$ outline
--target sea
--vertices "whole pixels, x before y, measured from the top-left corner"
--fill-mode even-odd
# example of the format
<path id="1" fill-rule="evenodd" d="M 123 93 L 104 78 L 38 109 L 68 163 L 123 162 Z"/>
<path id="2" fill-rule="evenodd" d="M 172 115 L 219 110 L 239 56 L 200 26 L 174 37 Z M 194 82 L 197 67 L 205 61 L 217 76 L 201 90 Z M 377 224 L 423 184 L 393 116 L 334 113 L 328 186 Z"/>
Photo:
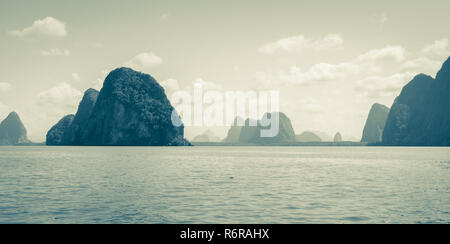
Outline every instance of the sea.
<path id="1" fill-rule="evenodd" d="M 352 223 L 450 223 L 450 148 L 430 147 L 252 147 L 211 146 L 183 147 L 55 147 L 35 146 L 9 147 L 0 147 L 0 223 L 150 223 L 199 224 L 208 223 L 241 224 Z"/>

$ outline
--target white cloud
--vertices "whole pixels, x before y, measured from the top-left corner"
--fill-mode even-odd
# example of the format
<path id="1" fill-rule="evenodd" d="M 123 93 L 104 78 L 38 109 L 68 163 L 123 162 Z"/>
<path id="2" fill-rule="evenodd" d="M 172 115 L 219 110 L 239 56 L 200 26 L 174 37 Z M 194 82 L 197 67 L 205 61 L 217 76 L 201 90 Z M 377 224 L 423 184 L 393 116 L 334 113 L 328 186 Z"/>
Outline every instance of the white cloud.
<path id="1" fill-rule="evenodd" d="M 66 115 L 75 113 L 83 95 L 82 92 L 73 87 L 69 83 L 63 82 L 52 87 L 37 94 L 32 100 L 28 101 L 25 107 L 21 111 L 21 115 L 23 115 L 23 120 L 26 124 L 29 132 L 29 139 L 36 141 L 45 141 L 45 136 L 48 130 L 54 125 L 63 117 Z"/>
<path id="2" fill-rule="evenodd" d="M 160 82 L 160 84 L 164 89 L 167 95 L 168 95 L 180 89 L 180 87 L 178 81 L 175 79 L 174 79 L 171 78 L 164 81 Z"/>
<path id="3" fill-rule="evenodd" d="M 56 86 L 49 89 L 45 91 L 41 92 L 37 95 L 37 104 L 41 106 L 51 106 L 55 108 L 58 108 L 65 111 L 73 111 L 74 108 L 76 108 L 82 96 L 82 92 L 74 88 L 70 84 L 63 82 Z"/>
<path id="4" fill-rule="evenodd" d="M 214 91 L 222 90 L 222 86 L 214 82 L 206 81 L 201 78 L 196 78 L 193 83 L 192 83 L 190 87 L 193 87 L 195 85 L 201 85 L 203 90 L 216 90 Z"/>
<path id="5" fill-rule="evenodd" d="M 263 82 L 263 86 L 267 86 L 274 83 L 277 84 L 286 84 L 307 85 L 311 84 L 315 82 L 320 82 L 337 80 L 341 80 L 345 77 L 355 74 L 359 72 L 359 66 L 351 63 L 330 64 L 328 63 L 319 63 L 312 66 L 306 71 L 302 71 L 300 67 L 294 66 L 291 67 L 287 70 L 283 70 L 276 72 L 260 72 L 256 75 L 258 80 Z"/>
<path id="6" fill-rule="evenodd" d="M 327 94 L 323 97 L 343 96 L 338 93 L 332 94 L 335 90 L 344 89 L 348 94 L 355 93 L 351 96 L 356 97 L 365 103 L 372 103 L 376 101 L 388 104 L 394 100 L 404 86 L 418 73 L 434 74 L 440 68 L 441 63 L 422 57 L 410 59 L 406 59 L 405 49 L 400 46 L 387 46 L 383 48 L 370 50 L 349 61 L 335 64 L 325 63 L 319 63 L 311 66 L 304 70 L 297 66 L 292 66 L 287 69 L 275 71 L 271 70 L 257 73 L 257 79 L 262 87 L 267 88 L 276 88 L 281 89 L 282 85 L 285 85 L 289 92 L 289 85 L 301 85 L 303 90 L 314 90 L 313 94 L 319 94 L 322 87 L 313 85 L 325 84 L 323 82 L 334 82 L 327 84 Z M 322 107 L 323 109 L 327 109 L 326 103 L 323 99 L 318 102 L 299 101 L 296 103 L 303 108 L 303 112 L 313 113 Z"/>
<path id="7" fill-rule="evenodd" d="M 345 62 L 334 64 L 324 62 L 313 65 L 306 70 L 302 70 L 299 66 L 292 66 L 286 70 L 270 71 L 257 72 L 256 77 L 262 87 L 267 87 L 276 86 L 281 84 L 308 85 L 313 84 L 318 82 L 337 81 L 353 82 L 363 78 L 378 75 L 382 73 L 386 74 L 392 71 L 398 73 L 405 59 L 405 49 L 400 46 L 387 46 L 383 48 L 370 50 L 356 57 L 355 59 Z"/>
<path id="8" fill-rule="evenodd" d="M 318 51 L 322 50 L 335 48 L 340 46 L 342 45 L 344 41 L 342 37 L 336 34 L 330 34 L 321 39 L 317 40 L 311 43 L 311 47 L 315 50 Z"/>
<path id="9" fill-rule="evenodd" d="M 63 116 L 75 113 L 82 97 L 83 93 L 65 82 L 62 82 L 53 87 L 39 93 L 36 96 L 25 109 L 23 112 L 24 119 L 27 123 L 30 134 L 30 138 L 40 141 L 45 140 L 45 135 L 50 128 L 60 120 Z"/>
<path id="10" fill-rule="evenodd" d="M 39 53 L 43 56 L 69 56 L 71 54 L 70 50 L 66 49 L 52 48 L 53 49 L 45 50 L 44 50 Z"/>
<path id="11" fill-rule="evenodd" d="M 447 38 L 442 38 L 444 39 L 435 40 L 433 43 L 426 46 L 422 49 L 422 53 L 426 56 L 439 59 L 448 57 L 450 53 L 449 44 L 449 42 Z"/>
<path id="12" fill-rule="evenodd" d="M 10 107 L 0 102 L 0 123 L 5 117 L 6 119 L 6 117 L 11 110 Z"/>
<path id="13" fill-rule="evenodd" d="M 299 102 L 296 106 L 298 106 L 304 111 L 310 113 L 318 113 L 322 111 L 323 109 L 323 107 L 321 106 L 319 101 L 313 98 L 308 98 L 300 101 Z"/>
<path id="14" fill-rule="evenodd" d="M 405 71 L 414 71 L 418 73 L 422 73 L 430 75 L 435 75 L 442 65 L 441 61 L 432 60 L 426 57 L 420 57 L 406 61 L 401 65 L 401 69 Z"/>
<path id="15" fill-rule="evenodd" d="M 367 52 L 361 55 L 357 58 L 357 61 L 362 62 L 393 62 L 391 61 L 398 62 L 402 62 L 405 58 L 405 50 L 403 47 L 399 46 L 386 46 L 386 47 L 379 49 L 374 49 Z"/>
<path id="16" fill-rule="evenodd" d="M 100 90 L 103 86 L 104 81 L 110 72 L 109 70 L 104 70 L 100 72 L 100 77 L 93 81 L 92 84 L 93 87 L 91 87 L 97 90 Z"/>
<path id="17" fill-rule="evenodd" d="M 270 54 L 274 53 L 278 51 L 293 52 L 299 52 L 303 51 L 307 49 L 311 49 L 315 51 L 320 51 L 322 50 L 336 48 L 342 45 L 344 41 L 342 37 L 336 34 L 330 34 L 321 39 L 313 40 L 307 38 L 302 35 L 295 36 L 281 39 L 274 42 L 266 44 L 259 48 L 259 52 L 266 54 Z"/>
<path id="18" fill-rule="evenodd" d="M 76 82 L 82 81 L 81 80 L 81 78 L 79 74 L 77 73 L 72 73 L 71 76 L 72 80 Z"/>
<path id="19" fill-rule="evenodd" d="M 162 21 L 166 21 L 168 19 L 170 19 L 168 18 L 172 15 L 169 13 L 163 13 L 160 18 Z"/>
<path id="20" fill-rule="evenodd" d="M 380 26 L 380 28 L 383 28 L 385 24 L 386 24 L 389 19 L 386 13 L 379 13 L 381 14 L 376 14 L 372 15 L 372 22 L 374 22 L 376 24 Z"/>
<path id="21" fill-rule="evenodd" d="M 386 77 L 380 76 L 371 76 L 357 81 L 356 86 L 356 91 L 361 92 L 365 96 L 374 99 L 378 99 L 382 97 L 390 97 L 394 98 L 397 94 L 398 95 L 403 86 L 408 82 L 414 77 L 415 73 L 411 72 L 407 72 L 403 73 L 397 73 Z"/>
<path id="22" fill-rule="evenodd" d="M 10 89 L 11 88 L 11 84 L 6 82 L 0 82 L 0 91 L 6 91 Z"/>
<path id="23" fill-rule="evenodd" d="M 27 27 L 22 30 L 13 30 L 8 32 L 9 35 L 22 38 L 31 37 L 33 38 L 38 37 L 63 37 L 67 36 L 67 32 L 65 23 L 59 20 L 52 17 L 46 17 L 46 18 L 34 21 L 34 22 L 31 26 Z"/>
<path id="24" fill-rule="evenodd" d="M 151 52 L 147 52 L 145 53 L 141 53 L 137 55 L 130 60 L 124 63 L 124 66 L 127 67 L 135 69 L 143 69 L 161 64 L 163 62 L 162 58 L 156 55 L 155 53 Z"/>

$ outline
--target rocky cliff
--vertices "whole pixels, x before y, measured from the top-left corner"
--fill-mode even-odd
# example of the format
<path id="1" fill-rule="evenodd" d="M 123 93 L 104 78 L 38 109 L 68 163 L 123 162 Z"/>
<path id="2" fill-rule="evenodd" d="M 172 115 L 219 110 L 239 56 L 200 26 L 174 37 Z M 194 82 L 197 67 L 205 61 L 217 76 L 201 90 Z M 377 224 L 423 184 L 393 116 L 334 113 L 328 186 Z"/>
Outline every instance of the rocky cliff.
<path id="1" fill-rule="evenodd" d="M 13 145 L 30 143 L 27 137 L 27 131 L 21 120 L 19 116 L 16 112 L 11 112 L 0 124 L 0 145 Z"/>
<path id="2" fill-rule="evenodd" d="M 387 119 L 383 134 L 383 145 L 390 145 L 415 146 L 450 146 L 450 57 L 443 65 L 437 74 L 435 79 L 429 76 L 422 74 L 418 75 L 404 87 L 392 106 Z"/>
<path id="3" fill-rule="evenodd" d="M 227 133 L 227 135 L 223 142 L 228 143 L 238 143 L 239 141 L 240 134 L 244 123 L 244 119 L 238 116 L 238 117 L 235 118 L 233 123 Z"/>
<path id="4" fill-rule="evenodd" d="M 84 94 L 83 98 L 79 105 L 77 112 L 74 117 L 70 130 L 66 134 L 66 140 L 70 140 L 72 144 L 77 145 L 81 144 L 81 138 L 85 128 L 87 128 L 87 124 L 90 116 L 95 105 L 100 91 L 93 89 L 88 89 Z"/>
<path id="5" fill-rule="evenodd" d="M 77 113 L 74 115 L 67 115 L 62 119 L 53 127 L 50 130 L 47 134 L 46 144 L 51 146 L 64 145 L 80 145 L 81 137 L 87 125 L 87 122 L 91 114 L 92 110 L 95 105 L 99 92 L 94 89 L 88 89 L 85 93 L 78 107 Z"/>
<path id="6" fill-rule="evenodd" d="M 361 142 L 374 143 L 378 143 L 382 141 L 382 137 L 384 129 L 389 112 L 389 108 L 381 104 L 375 103 L 371 108 L 367 119 L 364 128 L 362 137 Z"/>
<path id="7" fill-rule="evenodd" d="M 71 122 L 68 117 L 60 121 L 51 133 L 59 136 L 58 128 L 67 127 L 61 140 L 64 145 L 68 140 L 70 145 L 111 146 L 169 146 L 190 145 L 188 141 L 184 139 L 184 126 L 174 126 L 171 120 L 174 109 L 167 98 L 164 90 L 152 76 L 141 73 L 128 68 L 120 68 L 113 71 L 106 77 L 103 87 L 100 92 L 90 89 L 86 91 L 77 111 Z M 52 141 L 46 143 L 51 145 Z M 70 126 L 66 127 L 69 122 Z"/>
<path id="8" fill-rule="evenodd" d="M 74 117 L 74 115 L 68 115 L 64 117 L 55 125 L 47 132 L 46 139 L 46 145 L 51 146 L 66 146 L 73 145 L 72 142 L 66 134 L 71 133 L 71 127 Z"/>

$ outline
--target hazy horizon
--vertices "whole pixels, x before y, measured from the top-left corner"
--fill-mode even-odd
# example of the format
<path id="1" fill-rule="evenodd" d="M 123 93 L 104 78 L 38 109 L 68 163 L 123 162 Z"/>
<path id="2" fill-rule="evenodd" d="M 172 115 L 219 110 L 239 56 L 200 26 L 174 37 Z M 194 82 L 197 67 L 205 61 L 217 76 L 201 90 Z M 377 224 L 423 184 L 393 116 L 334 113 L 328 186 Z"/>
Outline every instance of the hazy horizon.
<path id="1" fill-rule="evenodd" d="M 84 91 L 89 88 L 99 89 L 107 73 L 116 67 L 126 66 L 150 74 L 164 86 L 168 95 L 178 89 L 187 89 L 196 81 L 206 82 L 211 89 L 223 91 L 232 90 L 280 90 L 280 110 L 290 117 L 296 134 L 306 131 L 320 131 L 332 135 L 339 131 L 345 140 L 359 140 L 372 103 L 380 103 L 390 107 L 403 86 L 417 74 L 422 73 L 434 76 L 450 53 L 449 41 L 450 31 L 445 25 L 450 22 L 448 1 L 413 2 L 409 1 L 379 1 L 375 2 L 347 1 L 332 2 L 326 1 L 229 1 L 225 2 L 215 1 L 45 1 L 33 2 L 2 0 L 0 6 L 0 121 L 11 111 L 18 111 L 28 131 L 29 138 L 34 141 L 44 141 L 47 130 L 65 115 L 75 113 Z M 208 129 L 204 127 L 186 127 L 185 136 L 190 139 Z M 228 127 L 210 128 L 223 139 Z"/>

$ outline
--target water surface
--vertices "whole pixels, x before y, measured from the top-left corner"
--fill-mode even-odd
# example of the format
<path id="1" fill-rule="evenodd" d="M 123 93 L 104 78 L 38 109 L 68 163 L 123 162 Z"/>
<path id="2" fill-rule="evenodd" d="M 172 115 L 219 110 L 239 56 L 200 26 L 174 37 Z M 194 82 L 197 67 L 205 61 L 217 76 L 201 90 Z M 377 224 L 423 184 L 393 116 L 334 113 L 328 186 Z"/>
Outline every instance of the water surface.
<path id="1" fill-rule="evenodd" d="M 0 147 L 0 223 L 450 223 L 450 148 L 316 147 L 60 147 Z"/>

